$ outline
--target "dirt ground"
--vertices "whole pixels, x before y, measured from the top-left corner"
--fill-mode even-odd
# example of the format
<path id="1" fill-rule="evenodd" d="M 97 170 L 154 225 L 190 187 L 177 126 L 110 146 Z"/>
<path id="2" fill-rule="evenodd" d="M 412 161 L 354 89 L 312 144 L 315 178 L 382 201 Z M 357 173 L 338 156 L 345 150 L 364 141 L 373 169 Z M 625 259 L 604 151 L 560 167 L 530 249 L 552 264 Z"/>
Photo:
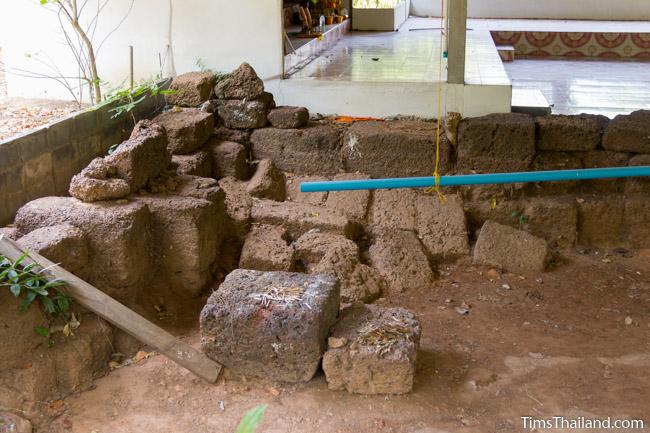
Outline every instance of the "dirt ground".
<path id="1" fill-rule="evenodd" d="M 2 93 L 0 91 L 0 142 L 20 133 L 25 133 L 42 125 L 50 123 L 63 118 L 75 112 L 80 110 L 79 105 L 74 102 L 38 99 L 14 98 L 3 99 Z"/>
<path id="2" fill-rule="evenodd" d="M 379 300 L 380 304 L 405 306 L 416 312 L 424 325 L 414 393 L 404 396 L 361 396 L 329 391 L 323 373 L 307 384 L 287 385 L 235 377 L 226 372 L 216 385 L 207 385 L 163 357 L 154 356 L 135 365 L 120 368 L 96 382 L 95 388 L 66 399 L 58 411 L 59 416 L 46 431 L 81 433 L 178 433 L 182 432 L 205 433 L 234 432 L 242 413 L 263 402 L 269 406 L 259 433 L 337 432 L 426 433 L 461 432 L 524 432 L 522 415 L 539 419 L 554 416 L 600 418 L 645 419 L 646 430 L 650 428 L 650 251 L 630 255 L 624 251 L 607 255 L 589 250 L 562 258 L 549 273 L 527 278 L 461 263 L 441 269 L 440 278 L 430 290 Z M 198 344 L 198 331 L 194 328 L 188 332 L 187 340 Z M 198 302 L 194 311 L 187 307 L 185 316 L 198 318 Z"/>

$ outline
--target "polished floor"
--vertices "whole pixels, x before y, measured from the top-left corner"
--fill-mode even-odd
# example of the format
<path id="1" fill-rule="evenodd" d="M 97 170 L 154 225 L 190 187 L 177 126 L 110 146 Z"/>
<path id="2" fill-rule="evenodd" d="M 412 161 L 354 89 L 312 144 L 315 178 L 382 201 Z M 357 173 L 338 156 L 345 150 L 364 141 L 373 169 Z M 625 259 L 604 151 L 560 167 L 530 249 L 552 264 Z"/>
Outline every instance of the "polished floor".
<path id="1" fill-rule="evenodd" d="M 553 114 L 571 114 L 588 113 L 601 114 L 611 117 L 640 109 L 650 109 L 650 62 L 578 60 L 517 60 L 511 63 L 506 63 L 505 67 L 514 88 L 539 89 L 552 106 Z"/>
<path id="2" fill-rule="evenodd" d="M 348 35 L 338 42 L 336 46 L 326 52 L 299 71 L 291 76 L 292 79 L 306 79 L 375 82 L 421 82 L 447 80 L 444 70 L 441 78 L 439 74 L 440 30 L 431 30 L 409 31 L 411 29 L 430 27 L 439 27 L 439 20 L 417 19 L 410 19 L 398 32 L 355 32 Z"/>
<path id="3" fill-rule="evenodd" d="M 419 18 L 411 18 L 396 32 L 355 32 L 346 36 L 332 48 L 291 76 L 292 79 L 304 79 L 361 82 L 398 82 L 402 83 L 415 82 L 424 83 L 429 82 L 446 81 L 446 70 L 440 67 L 441 31 L 439 19 Z M 508 85 L 509 81 L 488 31 L 486 27 L 468 32 L 466 81 L 470 84 L 481 85 Z"/>

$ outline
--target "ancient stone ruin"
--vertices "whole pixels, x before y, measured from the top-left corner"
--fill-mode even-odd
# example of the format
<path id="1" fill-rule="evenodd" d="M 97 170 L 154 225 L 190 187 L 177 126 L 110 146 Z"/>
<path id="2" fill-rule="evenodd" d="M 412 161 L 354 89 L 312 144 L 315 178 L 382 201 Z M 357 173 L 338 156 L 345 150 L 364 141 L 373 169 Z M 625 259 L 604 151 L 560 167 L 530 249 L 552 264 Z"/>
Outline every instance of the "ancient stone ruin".
<path id="1" fill-rule="evenodd" d="M 94 160 L 71 180 L 68 197 L 44 197 L 25 204 L 18 212 L 13 226 L 2 231 L 27 249 L 41 253 L 133 309 L 145 310 L 146 299 L 190 299 L 213 291 L 200 316 L 203 350 L 212 358 L 240 374 L 291 382 L 309 381 L 322 365 L 330 389 L 365 394 L 404 394 L 413 388 L 421 329 L 417 317 L 407 310 L 371 304 L 380 297 L 428 288 L 437 277 L 438 266 L 472 256 L 475 263 L 519 274 L 543 273 L 550 256 L 575 246 L 648 248 L 650 244 L 650 207 L 646 199 L 650 183 L 638 179 L 444 189 L 445 200 L 421 190 L 386 190 L 303 194 L 298 190 L 301 181 L 431 175 L 436 159 L 436 122 L 408 119 L 345 123 L 315 115 L 300 107 L 277 107 L 250 65 L 245 64 L 219 81 L 207 73 L 188 73 L 173 80 L 168 110 L 136 125 L 130 137 L 109 155 Z M 447 122 L 441 138 L 441 167 L 444 174 L 580 168 L 647 164 L 650 157 L 650 112 L 642 111 L 610 121 L 600 116 L 552 116 L 536 118 L 521 114 L 498 114 Z M 63 344 L 48 357 L 38 356 L 45 350 L 30 329 L 47 319 L 36 309 L 20 315 L 0 291 L 2 314 L 13 317 L 9 330 L 0 332 L 0 341 L 21 339 L 15 353 L 2 352 L 2 363 L 11 366 L 0 378 L 0 406 L 33 410 L 34 402 L 69 394 L 104 369 L 111 350 L 108 346 L 121 334 L 96 317 L 84 321 L 75 344 L 87 357 L 70 367 Z"/>

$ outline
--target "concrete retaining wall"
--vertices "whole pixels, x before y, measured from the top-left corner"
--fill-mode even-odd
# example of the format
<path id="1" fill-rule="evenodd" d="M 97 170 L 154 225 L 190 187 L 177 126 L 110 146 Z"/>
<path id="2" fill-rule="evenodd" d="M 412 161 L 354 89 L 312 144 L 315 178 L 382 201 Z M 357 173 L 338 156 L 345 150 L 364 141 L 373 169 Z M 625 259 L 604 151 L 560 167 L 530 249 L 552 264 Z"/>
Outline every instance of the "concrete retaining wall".
<path id="1" fill-rule="evenodd" d="M 71 178 L 96 157 L 105 155 L 110 147 L 126 139 L 134 125 L 131 115 L 124 115 L 112 120 L 109 110 L 118 104 L 112 104 L 74 114 L 64 119 L 0 143 L 0 227 L 12 221 L 15 213 L 23 204 L 37 198 L 55 195 L 68 195 L 68 187 Z M 150 117 L 165 106 L 161 96 L 150 98 L 141 103 L 134 113 L 137 120 Z"/>

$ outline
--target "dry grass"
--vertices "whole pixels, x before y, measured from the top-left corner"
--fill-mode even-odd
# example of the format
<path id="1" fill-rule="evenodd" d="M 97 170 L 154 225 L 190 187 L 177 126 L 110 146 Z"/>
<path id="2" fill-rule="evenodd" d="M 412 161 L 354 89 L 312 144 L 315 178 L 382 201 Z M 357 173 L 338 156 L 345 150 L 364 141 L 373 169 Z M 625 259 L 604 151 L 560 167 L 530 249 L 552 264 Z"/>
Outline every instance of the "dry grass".
<path id="1" fill-rule="evenodd" d="M 285 287 L 270 285 L 258 292 L 250 295 L 251 298 L 261 303 L 263 307 L 267 308 L 271 306 L 279 306 L 285 308 L 297 303 L 302 303 L 308 307 L 310 306 L 303 302 L 303 295 L 305 291 L 305 288 L 299 286 L 289 287 Z"/>
<path id="2" fill-rule="evenodd" d="M 358 334 L 357 343 L 372 350 L 377 353 L 382 357 L 391 351 L 396 343 L 403 339 L 410 340 L 410 334 L 406 324 L 398 319 L 393 317 L 383 321 L 370 321 L 358 330 Z"/>

